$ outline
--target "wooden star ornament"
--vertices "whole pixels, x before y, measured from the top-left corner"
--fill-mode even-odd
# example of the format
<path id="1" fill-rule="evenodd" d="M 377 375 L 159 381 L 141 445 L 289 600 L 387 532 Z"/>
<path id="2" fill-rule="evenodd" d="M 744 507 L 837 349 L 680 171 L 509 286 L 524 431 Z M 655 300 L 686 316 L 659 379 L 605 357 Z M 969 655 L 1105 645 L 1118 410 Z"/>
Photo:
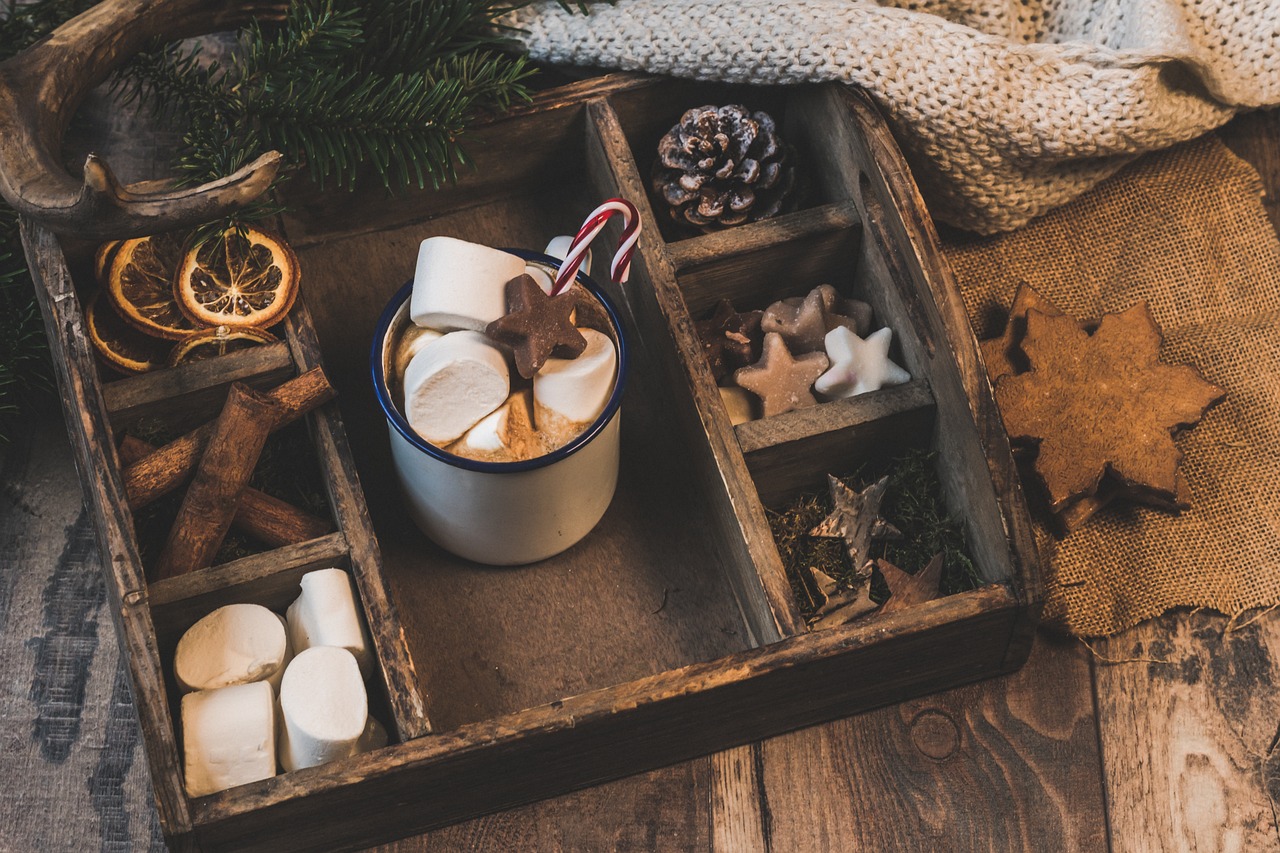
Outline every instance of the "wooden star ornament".
<path id="1" fill-rule="evenodd" d="M 1195 424 L 1226 392 L 1206 381 L 1192 366 L 1160 363 L 1161 332 L 1144 301 L 1121 313 L 1105 315 L 1092 336 L 1073 319 L 1029 309 L 1022 347 L 1032 368 L 1027 374 L 1001 376 L 995 386 L 995 396 L 1011 439 L 1039 445 L 1034 469 L 1043 481 L 1055 513 L 1080 496 L 1094 494 L 1108 471 L 1126 488 L 1143 488 L 1168 501 L 1177 500 L 1180 454 L 1172 438 L 1175 430 Z"/>
<path id="2" fill-rule="evenodd" d="M 898 538 L 902 535 L 895 527 L 880 517 L 880 509 L 888 483 L 888 476 L 884 477 L 859 492 L 852 489 L 837 477 L 828 474 L 828 485 L 834 509 L 823 521 L 809 532 L 810 536 L 825 538 L 839 538 L 843 540 L 855 574 L 864 580 L 871 576 L 873 563 L 870 552 L 874 540 Z"/>
<path id="3" fill-rule="evenodd" d="M 549 297 L 531 276 L 523 274 L 507 282 L 504 290 L 508 314 L 488 324 L 484 333 L 492 339 L 510 347 L 513 351 L 518 372 L 526 379 L 531 379 L 550 357 L 575 358 L 584 351 L 587 341 L 573 324 L 572 316 L 577 303 L 577 296 L 569 291 Z"/>
<path id="4" fill-rule="evenodd" d="M 765 335 L 761 360 L 754 365 L 741 368 L 734 373 L 734 380 L 739 386 L 755 394 L 762 402 L 763 417 L 769 417 L 816 404 L 818 400 L 810 393 L 813 383 L 830 365 L 826 355 L 816 352 L 793 357 L 779 334 L 770 333 Z"/>

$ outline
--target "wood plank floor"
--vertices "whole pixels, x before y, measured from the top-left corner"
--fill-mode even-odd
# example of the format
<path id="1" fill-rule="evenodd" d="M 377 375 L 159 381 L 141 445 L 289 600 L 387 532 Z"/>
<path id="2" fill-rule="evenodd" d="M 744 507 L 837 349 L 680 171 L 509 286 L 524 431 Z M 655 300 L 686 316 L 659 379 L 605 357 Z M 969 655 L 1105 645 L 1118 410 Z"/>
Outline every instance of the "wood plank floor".
<path id="1" fill-rule="evenodd" d="M 1226 618 L 1204 613 L 1173 613 L 1089 648 L 1078 641 L 1039 636 L 1029 664 L 1014 675 L 948 691 L 483 818 L 379 848 L 385 852 L 476 850 L 939 851 L 1246 851 L 1280 849 L 1280 614 L 1279 610 L 1242 626 L 1228 626 Z M 80 692 L 85 713 L 74 720 L 85 744 L 50 764 L 2 765 L 23 775 L 0 799 L 0 835 L 0 850 L 74 849 L 96 815 L 122 840 L 101 849 L 136 849 L 137 838 L 157 843 L 153 824 L 129 827 L 127 814 L 145 801 L 145 766 L 134 750 L 97 753 L 128 733 L 132 721 L 107 712 L 124 702 L 112 689 L 115 654 L 108 639 Z M 23 566 L 73 552 L 84 537 L 68 448 L 53 419 L 44 419 L 35 438 L 0 449 L 0 617 L 0 630 L 40 618 L 41 591 L 24 587 Z M 1280 222 L 1280 119 L 1274 113 L 1241 117 L 1222 136 L 1264 175 L 1273 222 Z M 18 810 L 63 804 L 69 816 L 62 826 L 38 828 Z M 29 732 L 6 729 L 0 739 L 0 757 L 17 755 Z M 48 609 L 58 590 L 43 592 L 46 635 L 61 626 Z M 92 557 L 80 553 L 74 577 L 90 577 Z M 31 840 L 53 832 L 59 845 L 31 846 Z M 97 783 L 111 774 L 119 777 L 110 792 Z M 29 645 L 10 649 L 13 656 L 39 653 Z M 76 803 L 93 799 L 85 821 Z M 28 600 L 37 603 L 29 614 L 17 607 Z"/>

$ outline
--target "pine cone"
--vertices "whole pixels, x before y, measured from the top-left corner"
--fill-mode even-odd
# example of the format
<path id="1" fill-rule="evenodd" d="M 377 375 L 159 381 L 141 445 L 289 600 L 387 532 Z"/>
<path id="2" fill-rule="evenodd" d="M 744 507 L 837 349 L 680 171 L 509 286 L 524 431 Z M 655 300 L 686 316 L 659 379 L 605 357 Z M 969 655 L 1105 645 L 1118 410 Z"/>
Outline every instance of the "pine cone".
<path id="1" fill-rule="evenodd" d="M 659 143 L 651 181 L 654 192 L 669 206 L 671 217 L 679 223 L 706 232 L 774 216 L 793 201 L 796 182 L 791 148 L 779 138 L 774 120 L 765 112 L 750 113 L 743 105 L 706 106 L 688 110 Z"/>

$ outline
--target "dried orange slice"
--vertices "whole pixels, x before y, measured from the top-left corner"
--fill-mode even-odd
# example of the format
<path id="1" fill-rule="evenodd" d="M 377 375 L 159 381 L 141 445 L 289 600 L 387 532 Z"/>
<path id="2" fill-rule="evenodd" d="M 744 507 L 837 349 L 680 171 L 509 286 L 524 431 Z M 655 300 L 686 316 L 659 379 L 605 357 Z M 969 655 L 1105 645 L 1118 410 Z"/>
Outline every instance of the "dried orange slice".
<path id="1" fill-rule="evenodd" d="M 174 299 L 173 276 L 183 254 L 182 235 L 167 234 L 127 240 L 121 244 L 111 264 L 105 292 L 112 306 L 124 320 L 142 332 L 171 340 L 180 340 L 198 329 L 182 312 Z"/>
<path id="2" fill-rule="evenodd" d="M 169 355 L 168 362 L 170 366 L 208 359 L 262 344 L 276 342 L 276 337 L 266 331 L 252 328 L 232 329 L 224 325 L 197 333 L 176 344 Z"/>
<path id="3" fill-rule="evenodd" d="M 103 361 L 122 372 L 133 374 L 142 373 L 165 366 L 167 355 L 172 346 L 167 342 L 141 333 L 120 318 L 100 291 L 94 296 L 86 311 L 86 326 L 92 344 Z"/>
<path id="4" fill-rule="evenodd" d="M 107 276 L 115 256 L 123 242 L 119 240 L 112 240 L 100 245 L 95 254 L 94 263 L 94 270 L 95 280 L 102 285 L 107 284 Z"/>
<path id="5" fill-rule="evenodd" d="M 292 306 L 298 291 L 299 269 L 296 255 L 283 239 L 250 226 L 242 231 L 228 230 L 221 237 L 209 240 L 184 256 L 175 278 L 175 296 L 185 315 L 194 322 L 210 326 L 247 327 L 266 328 L 282 320 Z"/>

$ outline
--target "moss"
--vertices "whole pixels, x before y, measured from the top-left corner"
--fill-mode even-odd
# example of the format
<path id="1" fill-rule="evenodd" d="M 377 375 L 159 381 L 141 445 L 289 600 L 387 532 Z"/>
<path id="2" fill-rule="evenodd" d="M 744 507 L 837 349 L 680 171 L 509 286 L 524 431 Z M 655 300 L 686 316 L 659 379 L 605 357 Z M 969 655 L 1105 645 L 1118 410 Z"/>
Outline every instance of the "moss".
<path id="1" fill-rule="evenodd" d="M 970 556 L 962 524 L 947 514 L 936 469 L 936 453 L 924 451 L 910 451 L 884 463 L 866 465 L 842 480 L 859 491 L 886 474 L 889 478 L 881 511 L 882 517 L 903 532 L 900 540 L 877 542 L 872 556 L 881 557 L 912 573 L 921 569 L 936 552 L 945 555 L 941 592 L 948 595 L 978 587 L 983 583 Z M 796 599 L 806 617 L 817 609 L 810 586 L 810 568 L 817 568 L 834 578 L 843 590 L 858 583 L 841 540 L 812 537 L 807 533 L 831 512 L 832 504 L 828 492 L 804 494 L 780 511 L 768 513 L 771 528 Z M 872 578 L 871 599 L 880 603 L 888 597 L 887 587 L 877 571 Z"/>

